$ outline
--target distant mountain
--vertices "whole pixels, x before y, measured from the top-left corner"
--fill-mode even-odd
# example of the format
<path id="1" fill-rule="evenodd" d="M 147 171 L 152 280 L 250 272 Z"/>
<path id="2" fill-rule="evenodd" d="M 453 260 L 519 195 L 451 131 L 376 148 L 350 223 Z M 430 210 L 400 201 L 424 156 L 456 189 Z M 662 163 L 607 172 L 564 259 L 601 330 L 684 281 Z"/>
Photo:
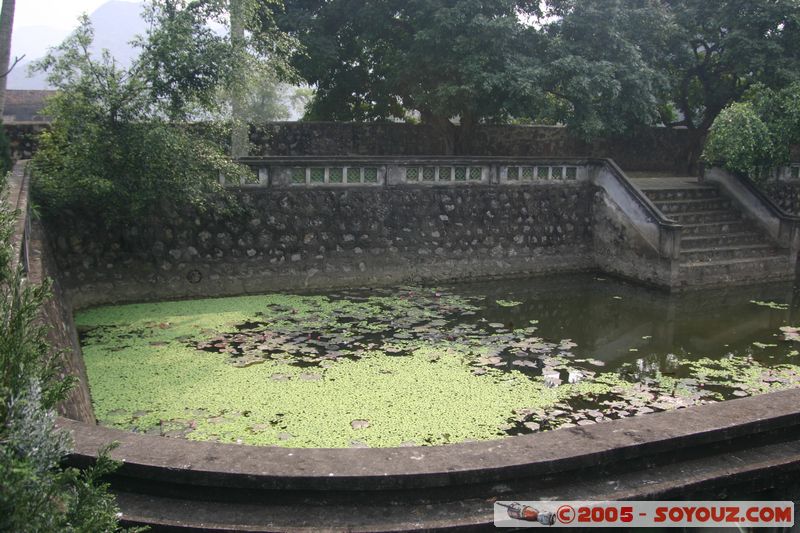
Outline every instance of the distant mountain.
<path id="1" fill-rule="evenodd" d="M 98 53 L 103 49 L 108 49 L 118 62 L 126 66 L 137 56 L 138 51 L 129 44 L 138 35 L 144 34 L 147 27 L 141 16 L 142 7 L 140 3 L 111 0 L 101 6 L 89 16 L 95 31 L 94 53 Z M 26 54 L 26 58 L 9 74 L 7 85 L 9 89 L 49 89 L 44 76 L 39 72 L 28 78 L 28 65 L 45 54 L 47 49 L 58 45 L 69 34 L 63 30 L 39 26 L 14 28 L 12 49 L 15 55 Z"/>

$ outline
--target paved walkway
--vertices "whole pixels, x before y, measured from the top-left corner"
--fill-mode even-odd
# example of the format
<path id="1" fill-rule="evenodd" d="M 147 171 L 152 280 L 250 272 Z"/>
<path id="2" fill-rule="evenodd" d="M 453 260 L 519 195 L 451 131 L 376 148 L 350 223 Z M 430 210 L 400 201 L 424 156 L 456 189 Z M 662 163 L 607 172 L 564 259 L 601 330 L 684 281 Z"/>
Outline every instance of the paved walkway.
<path id="1" fill-rule="evenodd" d="M 648 189 L 688 188 L 699 187 L 705 186 L 697 177 L 689 176 L 670 176 L 665 174 L 661 174 L 641 172 L 628 172 L 627 174 L 633 184 L 641 190 Z"/>

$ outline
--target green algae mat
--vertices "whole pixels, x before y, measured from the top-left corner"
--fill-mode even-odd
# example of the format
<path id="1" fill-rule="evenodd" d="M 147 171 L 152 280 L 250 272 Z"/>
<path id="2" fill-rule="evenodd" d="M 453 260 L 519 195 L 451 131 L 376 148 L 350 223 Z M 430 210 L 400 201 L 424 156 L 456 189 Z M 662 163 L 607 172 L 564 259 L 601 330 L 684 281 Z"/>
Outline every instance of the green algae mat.
<path id="1" fill-rule="evenodd" d="M 800 381 L 800 361 L 795 346 L 800 336 L 790 324 L 789 304 L 760 305 L 769 300 L 741 297 L 738 311 L 746 315 L 730 335 L 731 318 L 720 319 L 718 327 L 700 324 L 685 313 L 670 325 L 660 296 L 598 277 L 556 279 L 546 285 L 501 283 L 446 288 L 403 287 L 389 290 L 360 290 L 317 295 L 281 294 L 104 307 L 76 314 L 96 415 L 102 424 L 138 432 L 189 439 L 293 447 L 375 447 L 442 444 L 488 439 L 610 420 L 797 386 Z"/>

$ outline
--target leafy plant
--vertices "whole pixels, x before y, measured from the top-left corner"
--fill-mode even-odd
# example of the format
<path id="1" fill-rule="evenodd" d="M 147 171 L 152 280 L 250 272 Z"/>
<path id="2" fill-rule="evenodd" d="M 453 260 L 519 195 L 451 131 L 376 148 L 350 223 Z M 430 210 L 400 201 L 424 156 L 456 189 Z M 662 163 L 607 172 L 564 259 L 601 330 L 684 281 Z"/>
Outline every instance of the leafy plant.
<path id="1" fill-rule="evenodd" d="M 0 172 L 3 176 L 12 169 L 13 164 L 10 141 L 3 125 L 0 121 Z"/>
<path id="2" fill-rule="evenodd" d="M 82 472 L 72 468 L 61 469 L 60 462 L 70 449 L 69 435 L 55 428 L 55 405 L 65 397 L 73 381 L 59 377 L 60 353 L 48 346 L 45 338 L 46 328 L 39 320 L 40 309 L 49 294 L 49 284 L 35 285 L 29 282 L 20 267 L 12 267 L 12 248 L 10 244 L 17 213 L 8 208 L 8 203 L 3 200 L 0 204 L 0 335 L 0 530 L 26 532 L 65 531 L 69 532 L 118 531 L 117 510 L 113 497 L 100 479 L 116 467 L 103 450 L 95 467 Z"/>
<path id="3" fill-rule="evenodd" d="M 706 161 L 713 164 L 719 164 L 732 171 L 747 174 L 756 179 L 766 177 L 771 170 L 789 163 L 791 146 L 800 143 L 800 83 L 796 83 L 780 90 L 771 89 L 761 85 L 755 87 L 746 94 L 742 102 L 734 103 L 722 111 L 712 126 L 703 156 Z"/>
<path id="4" fill-rule="evenodd" d="M 45 113 L 52 118 L 51 128 L 41 136 L 39 149 L 34 158 L 35 186 L 45 217 L 66 209 L 83 209 L 92 211 L 109 224 L 123 224 L 149 217 L 169 207 L 189 203 L 203 208 L 211 197 L 224 195 L 217 181 L 221 173 L 231 181 L 245 178 L 246 170 L 229 159 L 207 130 L 219 129 L 210 124 L 205 131 L 170 122 L 168 117 L 187 117 L 195 104 L 202 106 L 207 85 L 180 88 L 172 92 L 160 88 L 146 57 L 127 69 L 121 68 L 106 50 L 97 59 L 89 52 L 94 38 L 90 23 L 85 16 L 73 34 L 37 64 L 36 68 L 48 73 L 48 82 L 59 90 L 49 101 Z"/>
<path id="5" fill-rule="evenodd" d="M 703 152 L 703 160 L 712 164 L 718 164 L 733 172 L 742 173 L 756 178 L 762 175 L 770 165 L 774 151 L 773 141 L 768 127 L 760 117 L 752 104 L 745 102 L 732 104 L 721 112 L 710 129 L 709 136 Z"/>

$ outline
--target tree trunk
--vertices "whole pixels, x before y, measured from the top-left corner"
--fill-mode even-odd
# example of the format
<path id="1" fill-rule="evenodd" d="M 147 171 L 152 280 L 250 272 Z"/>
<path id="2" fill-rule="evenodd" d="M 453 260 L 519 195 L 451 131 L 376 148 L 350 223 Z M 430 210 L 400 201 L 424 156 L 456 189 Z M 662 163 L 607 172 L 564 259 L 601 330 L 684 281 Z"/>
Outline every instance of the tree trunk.
<path id="1" fill-rule="evenodd" d="M 9 70 L 11 54 L 11 43 L 14 18 L 15 4 L 15 0 L 3 0 L 2 5 L 2 11 L 0 14 L 0 120 L 4 111 L 5 97 L 7 82 L 7 75 Z"/>
<path id="2" fill-rule="evenodd" d="M 232 114 L 231 157 L 236 158 L 247 156 L 249 151 L 249 127 L 243 113 L 244 107 L 243 99 L 245 88 L 244 58 L 245 48 L 243 0 L 230 0 L 231 42 L 235 52 L 237 61 L 234 86 L 232 92 L 231 108 Z"/>
<path id="3" fill-rule="evenodd" d="M 455 128 L 451 121 L 445 117 L 433 113 L 429 111 L 424 110 L 420 112 L 422 123 L 431 126 L 434 131 L 442 140 L 443 155 L 455 155 L 457 142 Z"/>
<path id="4" fill-rule="evenodd" d="M 465 113 L 460 118 L 460 123 L 456 135 L 456 155 L 474 155 L 472 147 L 472 142 L 474 131 L 475 122 L 473 117 L 471 114 Z"/>
<path id="5" fill-rule="evenodd" d="M 688 153 L 687 170 L 689 175 L 697 176 L 703 173 L 703 165 L 701 159 L 702 154 L 708 135 L 708 130 L 696 130 L 694 131 L 690 131 L 690 134 L 694 133 L 695 138 L 690 141 L 690 148 Z"/>

